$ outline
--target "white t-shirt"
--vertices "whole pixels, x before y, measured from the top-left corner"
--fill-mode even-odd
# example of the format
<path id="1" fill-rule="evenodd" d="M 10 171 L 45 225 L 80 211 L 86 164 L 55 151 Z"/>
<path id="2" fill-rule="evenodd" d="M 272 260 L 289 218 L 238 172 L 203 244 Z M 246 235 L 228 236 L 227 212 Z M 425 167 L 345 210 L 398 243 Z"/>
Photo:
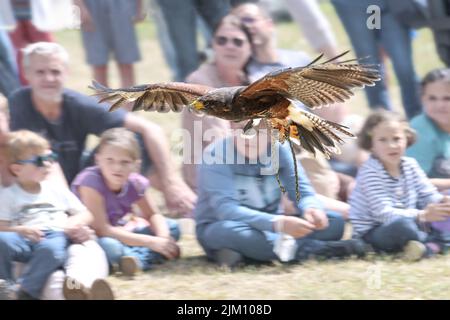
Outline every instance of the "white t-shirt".
<path id="1" fill-rule="evenodd" d="M 68 188 L 51 182 L 46 181 L 41 183 L 41 191 L 36 194 L 27 192 L 21 188 L 18 184 L 14 184 L 6 188 L 0 189 L 0 220 L 8 221 L 14 226 L 20 225 L 38 227 L 42 230 L 62 230 L 65 226 L 69 216 L 87 210 L 85 206 L 80 201 Z"/>

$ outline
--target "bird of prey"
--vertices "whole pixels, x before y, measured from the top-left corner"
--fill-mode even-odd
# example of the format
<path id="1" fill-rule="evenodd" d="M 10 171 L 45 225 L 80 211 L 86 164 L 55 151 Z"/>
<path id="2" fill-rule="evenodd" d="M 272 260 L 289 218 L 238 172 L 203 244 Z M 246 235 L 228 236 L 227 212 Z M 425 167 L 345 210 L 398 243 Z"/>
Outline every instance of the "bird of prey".
<path id="1" fill-rule="evenodd" d="M 111 102 L 110 112 L 126 104 L 132 103 L 132 111 L 141 110 L 163 112 L 173 111 L 180 112 L 185 107 L 192 111 L 200 111 L 209 115 L 232 121 L 248 121 L 244 131 L 253 127 L 255 120 L 264 119 L 268 122 L 268 127 L 279 131 L 278 139 L 282 142 L 288 140 L 291 144 L 291 138 L 296 139 L 304 149 L 315 154 L 316 148 L 329 158 L 330 154 L 340 152 L 338 144 L 343 143 L 342 136 L 355 137 L 344 126 L 321 118 L 309 112 L 293 106 L 290 101 L 298 101 L 312 109 L 347 100 L 353 95 L 352 89 L 372 86 L 381 78 L 374 65 L 359 64 L 356 60 L 338 61 L 347 51 L 331 59 L 320 63 L 321 55 L 304 67 L 287 68 L 272 72 L 247 86 L 215 88 L 200 85 L 175 82 L 141 85 L 128 88 L 112 89 L 103 86 L 94 81 L 91 87 L 99 98 L 99 102 Z"/>

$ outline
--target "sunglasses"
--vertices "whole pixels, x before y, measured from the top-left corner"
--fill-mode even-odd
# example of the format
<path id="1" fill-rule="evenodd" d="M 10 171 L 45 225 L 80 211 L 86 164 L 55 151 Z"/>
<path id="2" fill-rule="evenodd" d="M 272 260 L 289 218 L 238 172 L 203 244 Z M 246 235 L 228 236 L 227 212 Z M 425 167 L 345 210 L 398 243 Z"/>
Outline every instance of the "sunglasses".
<path id="1" fill-rule="evenodd" d="M 243 24 L 252 24 L 259 20 L 259 19 L 251 17 L 243 17 L 240 19 Z"/>
<path id="2" fill-rule="evenodd" d="M 245 40 L 238 38 L 228 38 L 224 36 L 217 36 L 216 38 L 215 36 L 215 41 L 219 46 L 223 46 L 225 45 L 230 41 L 232 42 L 234 46 L 239 47 L 239 48 L 243 46 Z"/>
<path id="3" fill-rule="evenodd" d="M 52 154 L 35 156 L 29 159 L 16 161 L 17 164 L 32 164 L 38 167 L 44 167 L 46 162 L 55 163 L 53 162 L 57 161 L 58 157 L 56 153 L 52 152 Z"/>

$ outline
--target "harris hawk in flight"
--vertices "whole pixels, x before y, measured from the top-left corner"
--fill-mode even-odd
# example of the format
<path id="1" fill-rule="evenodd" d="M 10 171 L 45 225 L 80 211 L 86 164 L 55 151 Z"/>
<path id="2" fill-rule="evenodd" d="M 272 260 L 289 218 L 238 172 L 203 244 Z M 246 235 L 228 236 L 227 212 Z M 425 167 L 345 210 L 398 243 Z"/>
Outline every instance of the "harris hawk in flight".
<path id="1" fill-rule="evenodd" d="M 342 136 L 355 137 L 344 126 L 321 118 L 307 111 L 292 105 L 290 101 L 299 101 L 308 108 L 312 109 L 347 100 L 353 95 L 352 89 L 372 86 L 381 78 L 377 69 L 372 65 L 359 64 L 356 59 L 344 61 L 336 61 L 349 51 L 347 51 L 325 62 L 318 63 L 323 54 L 304 67 L 286 68 L 272 72 L 247 86 L 215 88 L 201 85 L 173 82 L 141 85 L 128 88 L 110 89 L 94 81 L 91 87 L 99 98 L 99 102 L 111 102 L 110 112 L 131 102 L 133 111 L 181 112 L 186 106 L 189 110 L 203 112 L 209 115 L 232 121 L 248 121 L 244 131 L 252 128 L 256 120 L 266 120 L 269 128 L 276 129 L 279 133 L 278 138 L 280 142 L 297 140 L 303 148 L 314 154 L 318 149 L 329 159 L 330 153 L 340 153 L 338 145 L 343 143 Z"/>

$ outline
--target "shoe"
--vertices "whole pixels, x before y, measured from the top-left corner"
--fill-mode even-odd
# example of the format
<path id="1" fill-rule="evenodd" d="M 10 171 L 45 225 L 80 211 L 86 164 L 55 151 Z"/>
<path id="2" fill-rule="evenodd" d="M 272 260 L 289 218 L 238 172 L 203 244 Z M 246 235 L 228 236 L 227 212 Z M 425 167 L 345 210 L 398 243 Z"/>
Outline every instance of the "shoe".
<path id="1" fill-rule="evenodd" d="M 91 300 L 113 300 L 115 299 L 113 291 L 109 283 L 104 279 L 96 279 L 93 283 L 90 290 L 91 295 L 90 296 Z"/>
<path id="2" fill-rule="evenodd" d="M 325 242 L 326 244 L 325 248 L 316 255 L 321 256 L 327 258 L 338 258 L 349 257 L 355 254 L 359 259 L 365 256 L 368 250 L 368 246 L 363 240 L 357 239 L 349 239 L 351 240 L 327 241 Z"/>
<path id="3" fill-rule="evenodd" d="M 76 279 L 66 276 L 63 283 L 63 295 L 66 300 L 89 300 L 90 298 L 90 290 L 78 281 Z"/>
<path id="4" fill-rule="evenodd" d="M 225 266 L 231 268 L 232 268 L 236 267 L 239 263 L 243 262 L 243 255 L 236 251 L 226 248 L 222 248 L 224 249 L 219 249 L 215 254 L 215 261 L 221 266 Z"/>
<path id="5" fill-rule="evenodd" d="M 120 261 L 119 266 L 121 271 L 123 275 L 130 277 L 134 276 L 137 272 L 141 271 L 141 266 L 140 268 L 139 262 L 137 258 L 132 256 L 123 256 Z"/>
<path id="6" fill-rule="evenodd" d="M 15 285 L 11 282 L 6 280 L 0 279 L 0 300 L 16 300 L 17 298 L 15 287 Z"/>
<path id="7" fill-rule="evenodd" d="M 406 244 L 406 245 L 403 250 L 403 260 L 410 262 L 412 262 L 420 260 L 426 255 L 427 251 L 427 247 L 422 243 L 418 241 L 412 240 Z"/>

